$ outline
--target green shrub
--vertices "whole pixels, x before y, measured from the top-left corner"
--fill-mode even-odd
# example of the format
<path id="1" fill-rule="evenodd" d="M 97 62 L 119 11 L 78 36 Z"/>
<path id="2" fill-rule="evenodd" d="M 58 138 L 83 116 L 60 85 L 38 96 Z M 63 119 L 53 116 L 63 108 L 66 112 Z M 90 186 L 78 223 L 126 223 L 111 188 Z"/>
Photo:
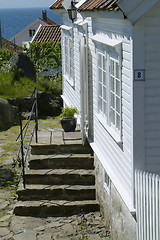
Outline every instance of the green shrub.
<path id="1" fill-rule="evenodd" d="M 0 69 L 5 67 L 6 63 L 9 61 L 13 54 L 14 53 L 6 49 L 0 49 Z"/>
<path id="2" fill-rule="evenodd" d="M 44 91 L 54 96 L 60 96 L 62 93 L 62 78 L 61 76 L 56 78 L 51 78 L 48 80 L 44 78 L 46 77 L 41 77 L 37 78 L 37 83 L 43 90 Z"/>
<path id="3" fill-rule="evenodd" d="M 77 108 L 75 107 L 71 108 L 73 107 L 66 107 L 65 109 L 64 107 L 60 116 L 60 118 L 67 119 L 74 119 L 75 118 L 75 114 L 79 114 L 79 112 Z"/>

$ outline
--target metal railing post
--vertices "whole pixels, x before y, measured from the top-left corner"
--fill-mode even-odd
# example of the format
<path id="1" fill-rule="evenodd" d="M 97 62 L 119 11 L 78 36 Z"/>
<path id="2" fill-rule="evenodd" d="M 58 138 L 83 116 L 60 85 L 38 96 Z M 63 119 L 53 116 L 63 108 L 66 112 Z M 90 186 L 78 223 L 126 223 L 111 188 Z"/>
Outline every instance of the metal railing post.
<path id="1" fill-rule="evenodd" d="M 35 134 L 36 144 L 38 141 L 38 112 L 37 97 L 37 90 L 35 86 L 35 98 L 34 96 L 35 104 L 35 125 L 36 125 L 35 130 Z"/>
<path id="2" fill-rule="evenodd" d="M 26 185 L 25 182 L 25 171 L 24 158 L 23 143 L 23 136 L 22 121 L 22 115 L 21 111 L 19 115 L 20 117 L 20 126 L 21 140 L 21 151 L 22 163 L 22 167 L 23 179 L 23 183 L 24 189 Z"/>

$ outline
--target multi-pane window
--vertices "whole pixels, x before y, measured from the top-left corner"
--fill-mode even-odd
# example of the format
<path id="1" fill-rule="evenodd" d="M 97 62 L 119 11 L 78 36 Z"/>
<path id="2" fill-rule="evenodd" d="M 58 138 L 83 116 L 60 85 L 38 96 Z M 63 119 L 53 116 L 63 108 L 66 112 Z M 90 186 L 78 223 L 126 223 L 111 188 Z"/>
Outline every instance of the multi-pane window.
<path id="1" fill-rule="evenodd" d="M 110 97 L 111 101 L 110 106 L 110 119 L 111 125 L 116 129 L 114 130 L 120 131 L 121 113 L 121 88 L 120 71 L 120 67 L 118 61 L 112 58 L 110 58 L 110 70 L 109 74 L 110 84 Z"/>
<path id="2" fill-rule="evenodd" d="M 71 82 L 72 80 L 73 82 L 74 76 L 74 71 L 73 56 L 73 49 L 72 40 L 67 36 L 65 36 L 64 41 L 65 57 L 65 75 L 67 75 L 67 76 Z"/>
<path id="3" fill-rule="evenodd" d="M 100 112 L 107 117 L 107 109 L 108 111 L 107 102 L 107 93 L 106 76 L 106 59 L 104 54 L 100 53 L 98 55 L 98 67 L 99 83 L 99 112 Z"/>
<path id="4" fill-rule="evenodd" d="M 35 33 L 35 29 L 29 29 L 29 37 L 33 37 Z"/>
<path id="5" fill-rule="evenodd" d="M 121 127 L 121 78 L 120 65 L 118 59 L 119 58 L 114 58 L 110 56 L 111 55 L 106 52 L 98 52 L 98 110 L 105 120 L 106 124 L 110 127 L 114 128 L 116 132 L 120 133 Z"/>

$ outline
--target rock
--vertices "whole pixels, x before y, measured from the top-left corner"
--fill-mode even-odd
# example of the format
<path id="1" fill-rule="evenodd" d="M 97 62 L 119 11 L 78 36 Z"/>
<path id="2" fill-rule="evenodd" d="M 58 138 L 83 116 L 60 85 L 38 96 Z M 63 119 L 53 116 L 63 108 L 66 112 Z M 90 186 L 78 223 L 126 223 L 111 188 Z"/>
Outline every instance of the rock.
<path id="1" fill-rule="evenodd" d="M 66 236 L 74 235 L 76 233 L 76 229 L 70 224 L 64 224 L 66 225 L 62 226 L 62 228 L 61 228 L 63 232 L 64 232 Z"/>
<path id="2" fill-rule="evenodd" d="M 52 238 L 51 239 L 51 234 L 49 233 L 45 234 L 39 235 L 37 237 L 37 240 L 51 240 Z"/>
<path id="3" fill-rule="evenodd" d="M 21 239 L 26 240 L 36 240 L 36 235 L 35 231 L 31 230 L 24 230 L 23 232 L 18 234 L 14 236 L 14 240 L 23 240 Z"/>
<path id="4" fill-rule="evenodd" d="M 0 218 L 0 222 L 3 222 L 9 220 L 11 217 L 11 215 L 6 215 Z"/>
<path id="5" fill-rule="evenodd" d="M 0 210 L 4 209 L 5 208 L 9 205 L 9 202 L 7 201 L 0 203 Z"/>
<path id="6" fill-rule="evenodd" d="M 1 168 L 0 166 L 0 186 L 7 186 L 8 184 L 8 182 L 12 182 L 14 177 L 14 174 L 12 170 L 8 168 Z"/>
<path id="7" fill-rule="evenodd" d="M 0 222 L 0 227 L 8 227 L 9 226 L 9 222 L 5 221 L 7 222 Z"/>
<path id="8" fill-rule="evenodd" d="M 14 98 L 9 99 L 9 103 L 12 105 L 17 107 L 19 113 L 20 112 L 25 112 L 26 115 L 28 111 L 28 115 L 29 114 L 32 108 L 32 107 L 34 100 L 34 99 L 29 97 L 25 97 L 23 98 L 18 98 L 14 99 Z M 28 117 L 28 116 L 29 115 L 25 116 Z"/>
<path id="9" fill-rule="evenodd" d="M 0 228 L 0 237 L 3 237 L 9 234 L 10 234 L 10 232 L 7 228 L 1 227 Z"/>
<path id="10" fill-rule="evenodd" d="M 17 118 L 17 108 L 13 106 L 11 106 L 7 100 L 1 99 L 0 100 L 0 130 L 3 130 L 8 128 L 11 127 L 11 126 L 16 124 Z"/>
<path id="11" fill-rule="evenodd" d="M 15 216 L 13 215 L 10 227 L 12 231 L 16 234 L 25 229 L 27 230 L 34 229 L 35 232 L 35 228 L 40 227 L 38 226 L 43 226 L 44 224 L 44 223 L 43 219 L 39 218 L 25 217 L 21 217 Z"/>
<path id="12" fill-rule="evenodd" d="M 31 61 L 29 57 L 27 57 L 27 55 L 23 53 L 17 52 L 15 52 L 9 61 L 7 65 L 7 69 L 10 69 L 12 72 L 16 67 L 19 71 L 20 68 L 23 73 L 23 75 L 30 79 L 34 81 L 36 80 L 36 73 L 34 65 Z"/>
<path id="13" fill-rule="evenodd" d="M 62 101 L 61 97 L 54 97 L 47 93 L 41 92 L 39 93 L 38 94 L 38 115 L 45 116 L 56 116 L 60 114 L 61 113 Z M 30 112 L 32 108 L 33 102 L 33 98 L 27 97 L 23 97 L 25 98 L 14 99 L 10 99 L 9 102 L 11 105 L 16 106 L 19 112 L 26 112 L 22 114 L 23 119 L 27 119 L 30 114 Z M 34 116 L 33 117 L 34 119 Z"/>
<path id="14" fill-rule="evenodd" d="M 97 234 L 92 234 L 88 236 L 88 240 L 101 240 L 100 236 Z"/>
<path id="15" fill-rule="evenodd" d="M 53 222 L 46 224 L 46 228 L 50 228 L 61 227 L 63 224 L 56 221 L 57 222 Z"/>
<path id="16" fill-rule="evenodd" d="M 13 234 L 11 233 L 7 234 L 6 236 L 2 237 L 2 239 L 0 240 L 13 240 Z"/>
<path id="17" fill-rule="evenodd" d="M 62 103 L 62 99 L 59 97 L 52 97 L 50 94 L 42 92 L 40 93 L 38 93 L 38 109 L 39 115 L 44 116 L 58 116 L 61 112 Z"/>

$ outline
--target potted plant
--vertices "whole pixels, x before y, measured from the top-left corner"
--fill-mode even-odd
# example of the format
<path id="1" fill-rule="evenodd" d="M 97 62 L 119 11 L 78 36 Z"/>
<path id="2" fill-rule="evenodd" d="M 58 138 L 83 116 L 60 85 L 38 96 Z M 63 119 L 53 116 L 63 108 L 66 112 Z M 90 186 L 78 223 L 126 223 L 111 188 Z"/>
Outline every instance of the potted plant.
<path id="1" fill-rule="evenodd" d="M 65 132 L 73 132 L 75 131 L 77 119 L 76 120 L 75 114 L 78 114 L 79 113 L 77 108 L 75 107 L 66 107 L 65 109 L 64 107 L 60 116 L 60 120 L 61 124 L 62 127 Z"/>

